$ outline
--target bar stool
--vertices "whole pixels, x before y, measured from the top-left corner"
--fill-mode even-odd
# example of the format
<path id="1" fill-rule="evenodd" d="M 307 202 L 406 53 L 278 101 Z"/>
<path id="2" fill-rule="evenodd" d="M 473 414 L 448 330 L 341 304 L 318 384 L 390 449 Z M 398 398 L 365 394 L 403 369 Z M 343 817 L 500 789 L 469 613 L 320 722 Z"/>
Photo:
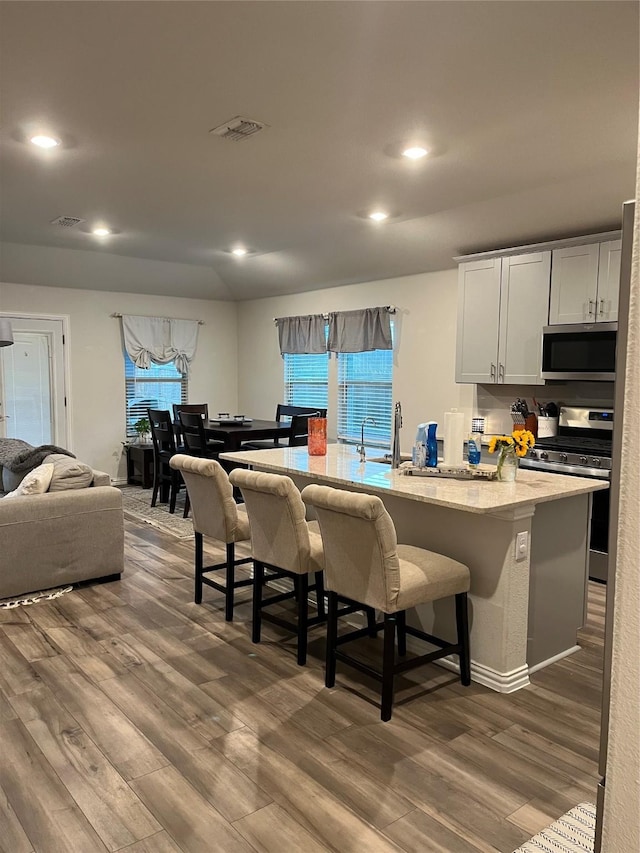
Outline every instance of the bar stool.
<path id="1" fill-rule="evenodd" d="M 253 619 L 252 642 L 260 643 L 262 619 L 297 633 L 297 661 L 300 666 L 306 663 L 308 629 L 326 620 L 323 579 L 323 554 L 321 537 L 305 519 L 305 508 L 297 488 L 289 477 L 237 468 L 232 471 L 229 478 L 232 484 L 240 488 L 245 502 L 251 530 L 251 550 L 254 564 Z M 264 609 L 269 606 L 289 599 L 296 599 L 298 614 L 296 624 Z M 292 591 L 264 597 L 264 582 L 286 577 L 293 581 L 294 587 Z M 316 591 L 317 616 L 308 617 L 308 593 Z M 308 576 L 312 572 L 315 576 L 315 583 L 310 586 Z"/>
<path id="2" fill-rule="evenodd" d="M 328 616 L 325 685 L 330 688 L 335 685 L 336 664 L 338 660 L 374 677 L 382 682 L 381 719 L 387 722 L 392 716 L 394 676 L 451 654 L 459 655 L 461 684 L 470 685 L 470 667 L 467 595 L 470 584 L 470 573 L 466 566 L 450 558 L 419 547 L 397 544 L 395 525 L 380 498 L 372 495 L 350 492 L 313 484 L 303 488 L 302 500 L 315 509 L 321 532 L 325 557 L 325 582 L 328 593 Z M 338 600 L 339 596 L 382 611 L 384 634 L 382 671 L 375 669 L 339 650 L 342 644 L 363 637 L 367 629 L 360 629 L 338 636 Z M 405 613 L 407 608 L 455 595 L 457 634 L 457 642 L 453 644 L 406 625 Z M 412 659 L 395 662 L 396 627 L 398 632 L 398 655 L 405 658 L 407 634 L 438 646 L 438 650 Z"/>
<path id="3" fill-rule="evenodd" d="M 190 498 L 195 539 L 195 604 L 202 603 L 203 583 L 225 594 L 225 621 L 233 621 L 234 593 L 236 589 L 253 585 L 250 578 L 235 580 L 235 567 L 252 562 L 250 557 L 235 560 L 235 546 L 237 542 L 248 541 L 250 537 L 249 522 L 245 511 L 236 505 L 228 475 L 217 461 L 183 454 L 175 454 L 169 461 L 170 467 L 182 475 Z M 226 545 L 226 559 L 223 563 L 207 566 L 203 565 L 203 535 Z M 226 581 L 224 585 L 204 573 L 226 571 Z"/>

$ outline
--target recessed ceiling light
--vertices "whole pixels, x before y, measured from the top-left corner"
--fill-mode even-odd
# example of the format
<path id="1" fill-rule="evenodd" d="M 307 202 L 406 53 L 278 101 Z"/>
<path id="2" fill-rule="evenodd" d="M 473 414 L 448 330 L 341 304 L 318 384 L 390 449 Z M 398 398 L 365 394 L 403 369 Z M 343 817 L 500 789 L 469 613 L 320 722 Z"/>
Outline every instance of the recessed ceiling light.
<path id="1" fill-rule="evenodd" d="M 60 141 L 56 138 L 44 135 L 36 135 L 30 138 L 30 142 L 35 145 L 42 148 L 46 149 L 55 147 L 59 145 Z"/>
<path id="2" fill-rule="evenodd" d="M 92 230 L 92 234 L 96 236 L 103 237 L 109 236 L 111 233 L 110 229 L 103 227 L 97 227 Z"/>
<path id="3" fill-rule="evenodd" d="M 402 151 L 402 155 L 410 159 L 415 160 L 419 159 L 427 155 L 428 153 L 427 149 L 417 146 L 408 148 Z"/>
<path id="4" fill-rule="evenodd" d="M 383 221 L 388 218 L 388 214 L 383 211 L 375 211 L 369 214 L 369 218 L 377 222 Z"/>
<path id="5" fill-rule="evenodd" d="M 244 256 L 247 254 L 247 250 L 239 247 L 232 250 L 232 254 L 233 254 L 239 257 Z"/>

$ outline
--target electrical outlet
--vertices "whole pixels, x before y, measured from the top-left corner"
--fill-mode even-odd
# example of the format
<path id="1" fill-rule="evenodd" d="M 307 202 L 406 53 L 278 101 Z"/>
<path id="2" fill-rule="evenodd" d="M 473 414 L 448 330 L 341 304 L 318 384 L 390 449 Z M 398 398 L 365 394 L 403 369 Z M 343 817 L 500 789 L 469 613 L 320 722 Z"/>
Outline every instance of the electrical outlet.
<path id="1" fill-rule="evenodd" d="M 517 534 L 515 548 L 515 561 L 522 561 L 528 558 L 529 540 L 528 531 L 524 531 Z"/>

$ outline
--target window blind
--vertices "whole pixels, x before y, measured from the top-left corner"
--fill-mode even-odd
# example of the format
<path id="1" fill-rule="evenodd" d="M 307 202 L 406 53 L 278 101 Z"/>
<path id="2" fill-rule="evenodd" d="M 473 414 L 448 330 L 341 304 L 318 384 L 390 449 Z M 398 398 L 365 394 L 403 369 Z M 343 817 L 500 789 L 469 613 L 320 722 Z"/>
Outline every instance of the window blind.
<path id="1" fill-rule="evenodd" d="M 391 445 L 393 407 L 392 402 L 393 350 L 375 350 L 361 353 L 338 353 L 338 397 L 337 420 L 338 440 L 345 443 L 360 443 L 362 424 L 364 417 L 373 417 L 376 424 L 366 423 L 364 433 L 365 443 L 369 445 L 389 449 Z"/>
<path id="2" fill-rule="evenodd" d="M 294 354 L 287 353 L 283 354 L 284 364 L 285 402 L 289 405 L 294 405 L 324 408 L 328 408 L 328 373 L 329 357 L 326 353 L 320 354 Z"/>
<path id="3" fill-rule="evenodd" d="M 162 365 L 151 363 L 149 369 L 137 368 L 125 351 L 124 355 L 125 369 L 126 403 L 126 437 L 130 438 L 136 435 L 134 425 L 141 417 L 147 417 L 147 408 L 172 411 L 172 404 L 188 403 L 188 378 L 178 372 L 173 362 Z"/>

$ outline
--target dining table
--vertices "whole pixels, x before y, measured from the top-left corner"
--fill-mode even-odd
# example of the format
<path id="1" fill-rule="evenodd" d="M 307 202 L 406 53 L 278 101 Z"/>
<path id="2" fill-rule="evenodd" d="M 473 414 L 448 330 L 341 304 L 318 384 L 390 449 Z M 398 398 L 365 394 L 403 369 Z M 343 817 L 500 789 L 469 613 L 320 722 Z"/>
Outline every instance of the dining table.
<path id="1" fill-rule="evenodd" d="M 291 422 L 254 419 L 247 419 L 243 421 L 232 419 L 227 420 L 211 419 L 204 422 L 207 438 L 224 442 L 224 452 L 231 452 L 239 450 L 244 442 L 257 440 L 280 439 L 289 439 L 291 431 Z M 181 431 L 179 422 L 173 424 L 178 438 Z"/>

